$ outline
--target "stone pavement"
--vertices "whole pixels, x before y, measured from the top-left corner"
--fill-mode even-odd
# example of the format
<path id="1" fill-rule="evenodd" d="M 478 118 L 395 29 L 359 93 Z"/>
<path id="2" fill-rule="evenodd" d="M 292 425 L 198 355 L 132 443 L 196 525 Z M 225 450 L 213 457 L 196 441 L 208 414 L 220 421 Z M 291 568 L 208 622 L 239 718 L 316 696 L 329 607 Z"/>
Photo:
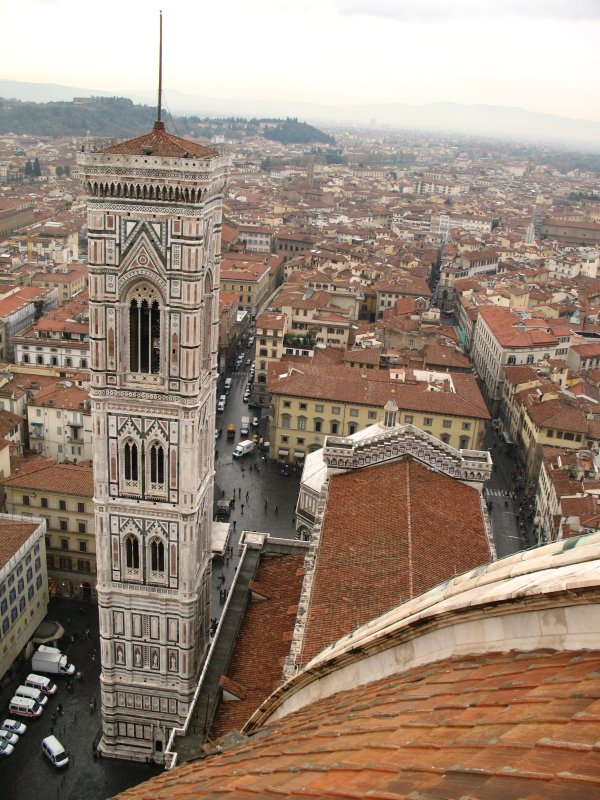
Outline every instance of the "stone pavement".
<path id="1" fill-rule="evenodd" d="M 104 800 L 161 772 L 162 767 L 96 757 L 94 746 L 100 731 L 100 713 L 98 639 L 98 610 L 95 604 L 66 600 L 51 600 L 47 617 L 60 621 L 67 633 L 59 645 L 83 676 L 79 679 L 71 679 L 71 690 L 67 691 L 67 678 L 53 675 L 59 688 L 56 694 L 50 698 L 42 716 L 35 720 L 22 719 L 28 727 L 11 756 L 0 759 L 0 799 L 10 800 Z M 69 753 L 71 762 L 65 770 L 55 769 L 41 753 L 41 740 L 53 730 Z M 0 721 L 8 715 L 8 703 L 15 689 L 31 670 L 31 660 L 15 665 L 11 675 L 2 680 L 0 701 L 2 710 Z M 63 715 L 56 713 L 59 702 L 63 708 Z M 89 704 L 96 700 L 96 711 Z M 56 722 L 51 719 L 56 714 Z"/>

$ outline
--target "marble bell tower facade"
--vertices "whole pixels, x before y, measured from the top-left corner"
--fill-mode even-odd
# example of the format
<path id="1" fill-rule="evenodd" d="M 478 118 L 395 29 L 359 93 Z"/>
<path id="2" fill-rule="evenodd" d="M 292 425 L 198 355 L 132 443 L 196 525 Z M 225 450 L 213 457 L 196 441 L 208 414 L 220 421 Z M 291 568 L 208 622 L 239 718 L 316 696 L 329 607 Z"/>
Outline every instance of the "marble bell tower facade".
<path id="1" fill-rule="evenodd" d="M 183 723 L 190 706 L 209 641 L 211 529 L 213 500 L 215 395 L 218 336 L 218 293 L 223 191 L 228 159 L 217 150 L 168 134 L 159 120 L 148 134 L 101 149 L 84 148 L 78 157 L 79 173 L 88 197 L 87 205 L 95 510 L 101 652 L 102 737 L 99 747 L 104 756 L 161 762 L 170 729 Z"/>

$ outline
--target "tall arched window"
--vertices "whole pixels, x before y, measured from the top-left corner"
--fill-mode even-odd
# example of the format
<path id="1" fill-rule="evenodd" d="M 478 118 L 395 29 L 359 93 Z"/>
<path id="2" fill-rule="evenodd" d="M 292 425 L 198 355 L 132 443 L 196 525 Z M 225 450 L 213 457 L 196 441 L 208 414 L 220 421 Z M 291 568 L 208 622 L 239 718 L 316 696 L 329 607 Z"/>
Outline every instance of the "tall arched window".
<path id="1" fill-rule="evenodd" d="M 212 312 L 213 308 L 212 285 L 212 277 L 209 272 L 205 277 L 204 286 L 203 319 L 202 322 L 202 368 L 206 371 L 210 371 L 212 364 Z"/>
<path id="2" fill-rule="evenodd" d="M 138 448 L 136 442 L 126 441 L 124 449 L 124 475 L 126 480 L 137 482 L 138 480 Z"/>
<path id="3" fill-rule="evenodd" d="M 156 290 L 152 287 L 141 283 L 136 287 L 130 300 L 129 309 L 129 368 L 131 372 L 156 374 L 160 371 L 161 333 L 160 306 Z"/>
<path id="4" fill-rule="evenodd" d="M 126 562 L 127 568 L 131 570 L 139 570 L 140 566 L 139 549 L 139 543 L 137 538 L 131 534 L 125 538 Z"/>
<path id="5" fill-rule="evenodd" d="M 151 484 L 164 484 L 164 451 L 162 445 L 154 442 L 150 447 L 150 478 Z"/>
<path id="6" fill-rule="evenodd" d="M 163 573 L 165 569 L 165 550 L 163 542 L 157 539 L 153 539 L 150 546 L 151 552 L 150 551 L 151 561 L 151 569 L 154 574 L 158 572 Z"/>

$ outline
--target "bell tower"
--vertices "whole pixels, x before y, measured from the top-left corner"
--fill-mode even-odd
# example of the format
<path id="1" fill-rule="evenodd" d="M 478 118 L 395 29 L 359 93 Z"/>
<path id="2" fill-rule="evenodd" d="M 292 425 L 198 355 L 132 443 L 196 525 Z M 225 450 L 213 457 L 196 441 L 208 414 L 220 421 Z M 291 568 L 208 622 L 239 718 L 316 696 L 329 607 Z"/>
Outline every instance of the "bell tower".
<path id="1" fill-rule="evenodd" d="M 228 159 L 215 150 L 167 133 L 160 118 L 160 108 L 152 131 L 119 144 L 78 153 L 79 173 L 88 196 L 88 243 L 95 510 L 101 650 L 102 738 L 99 746 L 104 756 L 160 762 L 171 727 L 182 725 L 190 706 L 209 641 L 209 622 L 216 360 L 218 341 L 218 298 L 222 196 Z"/>

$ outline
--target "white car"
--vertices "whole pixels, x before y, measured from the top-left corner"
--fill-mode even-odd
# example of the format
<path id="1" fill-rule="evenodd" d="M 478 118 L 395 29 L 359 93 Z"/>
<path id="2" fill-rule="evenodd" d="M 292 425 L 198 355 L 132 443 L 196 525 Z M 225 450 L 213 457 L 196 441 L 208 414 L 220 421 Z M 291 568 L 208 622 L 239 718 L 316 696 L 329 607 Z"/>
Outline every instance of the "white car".
<path id="1" fill-rule="evenodd" d="M 0 741 L 4 741 L 14 746 L 18 742 L 19 736 L 16 734 L 7 730 L 0 728 Z"/>
<path id="2" fill-rule="evenodd" d="M 21 736 L 26 732 L 27 728 L 25 724 L 13 719 L 7 718 L 0 724 L 0 728 L 15 733 L 20 736 Z"/>
<path id="3" fill-rule="evenodd" d="M 259 424 L 259 421 L 257 416 L 253 417 L 251 424 L 253 428 L 257 428 Z"/>
<path id="4" fill-rule="evenodd" d="M 14 749 L 14 746 L 5 741 L 0 740 L 0 756 L 7 756 L 11 755 Z"/>
<path id="5" fill-rule="evenodd" d="M 217 405 L 217 412 L 219 413 L 223 413 L 225 409 L 225 404 L 224 402 L 220 400 Z"/>

